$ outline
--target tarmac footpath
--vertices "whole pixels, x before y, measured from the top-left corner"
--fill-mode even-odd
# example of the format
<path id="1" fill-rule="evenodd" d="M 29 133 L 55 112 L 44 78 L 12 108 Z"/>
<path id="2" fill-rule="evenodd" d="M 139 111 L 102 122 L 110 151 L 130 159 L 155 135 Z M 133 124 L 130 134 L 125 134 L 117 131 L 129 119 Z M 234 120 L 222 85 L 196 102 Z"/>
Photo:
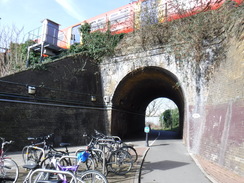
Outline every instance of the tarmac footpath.
<path id="1" fill-rule="evenodd" d="M 153 134 L 156 136 L 155 140 L 150 142 L 150 147 L 144 157 L 141 168 L 140 174 L 140 178 L 139 182 L 142 183 L 211 183 L 210 179 L 197 165 L 191 156 L 188 152 L 181 139 L 169 138 L 171 135 L 175 135 L 171 132 L 155 132 L 159 134 Z"/>
<path id="2" fill-rule="evenodd" d="M 180 183 L 211 183 L 210 179 L 200 169 L 187 151 L 186 148 L 183 144 L 181 139 L 174 139 L 174 137 L 169 136 L 170 134 L 164 134 L 160 133 L 158 134 L 150 134 L 149 142 L 149 146 L 147 147 L 145 140 L 132 141 L 128 143 L 133 146 L 136 150 L 138 154 L 138 160 L 133 166 L 132 170 L 128 173 L 124 175 L 116 175 L 110 172 L 107 177 L 109 183 Z M 22 167 L 24 164 L 21 156 L 21 152 L 15 152 L 7 155 L 15 160 L 19 167 L 20 171 L 20 176 L 18 182 L 22 182 L 27 173 Z M 70 147 L 68 151 L 72 152 L 81 147 Z"/>

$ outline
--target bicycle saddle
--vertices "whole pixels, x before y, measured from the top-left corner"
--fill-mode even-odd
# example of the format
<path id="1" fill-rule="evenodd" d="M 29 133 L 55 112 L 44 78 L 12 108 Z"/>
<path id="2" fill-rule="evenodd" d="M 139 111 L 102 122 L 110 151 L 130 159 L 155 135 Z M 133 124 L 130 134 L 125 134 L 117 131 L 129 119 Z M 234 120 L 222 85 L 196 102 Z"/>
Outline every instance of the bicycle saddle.
<path id="1" fill-rule="evenodd" d="M 62 183 L 64 181 L 60 180 L 39 180 L 41 181 L 37 181 L 37 183 Z"/>
<path id="2" fill-rule="evenodd" d="M 71 145 L 70 143 L 60 143 L 60 146 L 63 147 L 67 147 Z"/>
<path id="3" fill-rule="evenodd" d="M 23 168 L 27 169 L 32 170 L 36 169 L 40 167 L 38 164 L 26 164 L 28 165 L 23 165 Z"/>

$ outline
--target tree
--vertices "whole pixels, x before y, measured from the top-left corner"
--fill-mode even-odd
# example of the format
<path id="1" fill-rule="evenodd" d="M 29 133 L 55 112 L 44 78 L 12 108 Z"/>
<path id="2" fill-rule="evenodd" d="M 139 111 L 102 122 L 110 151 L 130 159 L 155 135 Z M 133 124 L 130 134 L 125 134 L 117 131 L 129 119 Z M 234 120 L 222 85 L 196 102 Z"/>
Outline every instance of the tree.
<path id="1" fill-rule="evenodd" d="M 172 126 L 172 121 L 171 110 L 170 109 L 166 110 L 163 114 L 163 117 L 164 125 L 166 128 L 170 128 L 168 127 Z"/>
<path id="2" fill-rule="evenodd" d="M 172 124 L 173 129 L 174 127 L 178 127 L 179 125 L 179 111 L 177 107 L 176 109 L 173 109 L 171 110 Z"/>
<path id="3" fill-rule="evenodd" d="M 148 106 L 146 110 L 146 117 L 151 117 L 156 116 L 158 115 L 158 111 L 162 108 L 164 104 L 162 100 L 153 100 Z"/>
<path id="4" fill-rule="evenodd" d="M 174 103 L 174 102 L 167 98 L 158 98 L 154 100 L 148 105 L 148 106 L 146 110 L 146 117 L 161 116 L 159 115 L 163 114 L 161 113 L 167 109 L 174 108 L 177 106 Z"/>
<path id="5" fill-rule="evenodd" d="M 25 66 L 25 61 L 24 54 L 22 50 L 22 46 L 21 41 L 22 43 L 24 39 L 23 34 L 23 29 L 25 28 L 18 29 L 16 26 L 12 25 L 12 27 L 4 26 L 6 27 L 2 26 L 0 29 L 0 77 L 10 74 L 21 68 Z"/>
<path id="6" fill-rule="evenodd" d="M 174 108 L 176 109 L 168 109 L 163 112 L 160 116 L 160 122 L 164 130 L 165 129 L 170 128 L 172 130 L 174 128 L 178 128 L 179 126 L 179 113 L 178 108 Z"/>

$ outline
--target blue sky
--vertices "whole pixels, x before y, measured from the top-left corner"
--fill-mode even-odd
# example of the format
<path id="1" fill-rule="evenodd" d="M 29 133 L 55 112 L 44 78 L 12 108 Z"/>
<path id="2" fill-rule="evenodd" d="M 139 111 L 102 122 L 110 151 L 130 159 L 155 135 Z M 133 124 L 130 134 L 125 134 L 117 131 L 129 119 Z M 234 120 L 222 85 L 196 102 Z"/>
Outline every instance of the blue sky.
<path id="1" fill-rule="evenodd" d="M 11 27 L 13 25 L 19 29 L 24 28 L 24 32 L 26 33 L 32 30 L 41 26 L 41 21 L 47 18 L 55 22 L 61 24 L 60 29 L 67 27 L 80 22 L 87 19 L 114 9 L 130 3 L 132 0 L 0 0 L 0 27 L 7 26 Z"/>

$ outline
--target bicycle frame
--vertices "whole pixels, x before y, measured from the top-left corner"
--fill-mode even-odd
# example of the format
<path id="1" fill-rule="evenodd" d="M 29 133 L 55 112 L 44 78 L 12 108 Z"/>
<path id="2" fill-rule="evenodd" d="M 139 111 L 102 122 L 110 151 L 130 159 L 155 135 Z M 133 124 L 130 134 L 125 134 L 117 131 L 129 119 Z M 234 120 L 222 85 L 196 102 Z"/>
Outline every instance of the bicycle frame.
<path id="1" fill-rule="evenodd" d="M 67 166 L 63 166 L 59 163 L 62 159 L 69 158 L 78 158 L 75 156 L 62 156 L 58 161 L 54 155 L 51 160 L 51 165 L 53 165 L 53 166 L 56 170 L 54 171 L 66 172 L 70 172 L 68 173 L 72 172 L 72 174 L 76 172 L 79 166 L 80 165 Z M 63 175 L 65 173 L 57 173 L 57 175 L 62 181 L 63 179 L 63 183 L 66 183 L 67 182 L 66 177 L 67 176 Z M 71 181 L 74 179 L 73 175 Z M 76 178 L 75 179 L 76 181 Z"/>
<path id="2" fill-rule="evenodd" d="M 69 153 L 67 146 L 71 145 L 68 143 L 61 143 L 60 145 L 61 147 L 65 147 L 65 151 L 61 151 L 57 150 L 51 145 L 47 143 L 47 140 L 54 134 L 51 134 L 43 137 L 32 138 L 34 137 L 29 137 L 28 140 L 41 140 L 39 139 L 43 140 L 42 142 L 34 143 L 32 141 L 31 145 L 28 145 L 23 148 L 22 153 L 23 159 L 26 164 L 26 162 L 27 157 L 25 160 L 25 156 L 29 157 L 28 156 L 31 151 L 31 150 L 35 150 L 40 151 L 40 154 L 37 154 L 38 156 L 35 155 L 33 160 L 34 160 L 35 163 L 38 163 L 43 160 L 47 157 L 47 154 L 54 153 L 59 153 L 63 154 L 68 155 Z M 24 150 L 25 148 L 25 152 L 23 155 Z M 41 148 L 40 146 L 41 144 Z"/>
<path id="3" fill-rule="evenodd" d="M 1 137 L 0 137 L 2 141 L 1 149 L 0 150 L 0 171 L 2 178 L 1 176 L 1 181 L 5 182 L 6 180 L 10 180 L 14 183 L 17 181 L 19 173 L 18 165 L 16 163 L 12 158 L 8 157 L 5 156 L 4 146 L 7 144 L 11 144 L 14 142 L 12 141 L 5 141 L 5 139 Z M 12 178 L 12 176 L 6 175 L 6 171 L 7 173 L 7 174 L 11 172 L 11 170 L 15 170 L 13 171 L 14 175 Z M 5 164 L 5 162 L 9 163 L 10 164 Z M 4 170 L 5 169 L 7 170 Z"/>

